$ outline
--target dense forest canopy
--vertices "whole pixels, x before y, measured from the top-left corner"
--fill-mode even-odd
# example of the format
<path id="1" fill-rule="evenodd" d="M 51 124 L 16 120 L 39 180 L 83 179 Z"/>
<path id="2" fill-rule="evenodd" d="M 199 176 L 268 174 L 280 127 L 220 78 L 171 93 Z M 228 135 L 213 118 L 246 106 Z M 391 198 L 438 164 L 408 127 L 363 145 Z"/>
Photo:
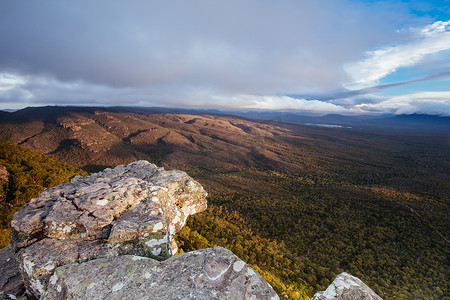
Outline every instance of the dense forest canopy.
<path id="1" fill-rule="evenodd" d="M 202 183 L 209 194 L 207 211 L 189 218 L 187 226 L 176 236 L 179 246 L 184 251 L 219 245 L 229 248 L 263 274 L 280 295 L 295 299 L 306 299 L 318 290 L 322 290 L 343 270 L 360 278 L 384 299 L 440 299 L 448 297 L 450 272 L 448 267 L 449 237 L 450 147 L 447 136 L 380 133 L 340 128 L 319 128 L 281 123 L 259 122 L 235 117 L 178 113 L 86 108 L 41 108 L 12 114 L 0 124 L 0 136 L 47 154 L 88 171 L 94 171 L 139 159 L 145 159 L 169 169 L 181 169 Z"/>
<path id="2" fill-rule="evenodd" d="M 0 176 L 0 249 L 10 243 L 9 236 L 11 232 L 10 224 L 13 214 L 19 210 L 27 202 L 32 198 L 37 196 L 44 190 L 62 183 L 68 182 L 71 177 L 79 174 L 86 175 L 86 172 L 66 164 L 64 164 L 51 157 L 43 155 L 37 151 L 31 150 L 13 143 L 0 139 L 0 172 L 3 176 Z"/>

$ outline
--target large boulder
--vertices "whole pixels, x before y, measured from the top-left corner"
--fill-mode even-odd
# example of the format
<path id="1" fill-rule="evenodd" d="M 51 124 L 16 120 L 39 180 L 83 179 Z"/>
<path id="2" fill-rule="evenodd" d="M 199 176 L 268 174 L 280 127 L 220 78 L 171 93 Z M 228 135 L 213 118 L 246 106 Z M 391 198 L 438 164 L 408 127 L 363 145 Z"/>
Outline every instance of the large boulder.
<path id="1" fill-rule="evenodd" d="M 216 247 L 191 252 L 172 257 L 162 262 L 143 257 L 126 255 L 112 258 L 101 258 L 82 263 L 73 263 L 57 268 L 50 280 L 47 291 L 43 295 L 42 299 L 176 299 L 279 299 L 272 287 L 255 271 L 230 251 L 220 247 Z"/>
<path id="2" fill-rule="evenodd" d="M 166 259 L 176 252 L 176 246 L 173 237 L 184 225 L 188 216 L 206 209 L 206 193 L 200 184 L 195 181 L 184 172 L 176 170 L 167 171 L 146 161 L 137 161 L 126 166 L 122 165 L 85 177 L 77 176 L 69 183 L 60 185 L 45 191 L 38 197 L 33 199 L 14 215 L 11 225 L 13 229 L 12 241 L 16 248 L 19 267 L 27 289 L 34 297 L 39 297 L 44 291 L 50 277 L 57 267 L 75 262 L 82 262 L 97 258 L 131 254 L 162 260 Z"/>
<path id="3" fill-rule="evenodd" d="M 347 273 L 343 272 L 344 273 L 339 274 L 326 290 L 316 293 L 311 300 L 383 300 L 358 278 Z"/>

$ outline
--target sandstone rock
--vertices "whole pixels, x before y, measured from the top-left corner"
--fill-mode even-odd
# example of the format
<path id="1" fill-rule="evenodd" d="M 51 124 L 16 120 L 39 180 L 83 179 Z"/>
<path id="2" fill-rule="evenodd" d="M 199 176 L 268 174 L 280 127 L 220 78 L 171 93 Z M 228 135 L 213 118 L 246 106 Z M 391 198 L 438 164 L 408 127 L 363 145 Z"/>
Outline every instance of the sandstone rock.
<path id="1" fill-rule="evenodd" d="M 25 287 L 23 282 L 22 277 L 19 271 L 18 264 L 15 257 L 13 246 L 11 244 L 0 250 L 0 264 L 1 268 L 0 281 L 0 299 L 20 299 L 25 297 Z"/>
<path id="2" fill-rule="evenodd" d="M 85 261 L 97 258 L 129 254 L 151 257 L 160 260 L 167 259 L 177 250 L 173 237 L 184 225 L 188 216 L 206 209 L 206 193 L 200 184 L 196 182 L 184 172 L 175 170 L 167 171 L 145 161 L 138 161 L 126 166 L 122 165 L 85 177 L 77 176 L 72 179 L 71 183 L 63 184 L 45 191 L 38 197 L 33 199 L 14 215 L 11 225 L 13 229 L 12 240 L 18 252 L 17 256 L 20 268 L 27 290 L 36 297 L 42 294 L 50 277 L 56 268 L 69 263 Z"/>
<path id="3" fill-rule="evenodd" d="M 101 258 L 82 263 L 74 263 L 57 268 L 49 281 L 48 288 L 41 299 L 185 299 L 279 299 L 272 287 L 256 272 L 231 252 L 221 247 L 216 247 L 191 252 L 172 257 L 162 262 L 143 257 L 126 255 L 112 258 Z"/>
<path id="4" fill-rule="evenodd" d="M 325 291 L 319 292 L 315 294 L 311 300 L 379 300 L 383 299 L 376 294 L 366 285 L 358 278 L 351 275 L 344 272 L 339 274 L 336 278 Z"/>

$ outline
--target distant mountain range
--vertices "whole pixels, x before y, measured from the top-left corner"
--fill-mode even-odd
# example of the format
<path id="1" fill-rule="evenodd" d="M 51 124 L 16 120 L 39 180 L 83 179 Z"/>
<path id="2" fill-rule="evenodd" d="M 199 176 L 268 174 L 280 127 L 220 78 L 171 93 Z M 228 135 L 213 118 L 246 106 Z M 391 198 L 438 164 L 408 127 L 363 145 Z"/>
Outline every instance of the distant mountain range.
<path id="1" fill-rule="evenodd" d="M 138 113 L 146 112 L 159 113 L 176 113 L 191 114 L 195 115 L 200 114 L 210 114 L 220 116 L 236 116 L 249 119 L 269 121 L 273 124 L 282 123 L 291 123 L 312 126 L 318 126 L 341 127 L 349 129 L 391 133 L 395 134 L 399 133 L 404 134 L 430 134 L 445 135 L 450 134 L 450 117 L 446 116 L 419 114 L 410 114 L 394 115 L 390 114 L 374 115 L 360 115 L 320 114 L 312 113 L 272 111 L 247 110 L 227 110 L 205 109 L 164 108 L 156 107 L 110 107 L 108 108 L 102 108 L 112 111 Z M 5 119 L 15 118 L 23 120 L 41 114 L 50 116 L 55 112 L 61 112 L 68 109 L 78 111 L 84 111 L 92 109 L 92 107 L 68 107 L 48 106 L 46 107 L 31 107 L 16 111 L 10 110 L 0 110 L 0 118 Z"/>
<path id="2" fill-rule="evenodd" d="M 339 125 L 336 127 L 343 127 L 361 130 L 395 133 L 422 134 L 450 134 L 450 117 L 444 116 L 418 114 L 400 115 L 356 115 L 352 116 L 336 114 L 318 115 L 304 115 L 299 113 L 287 112 L 278 112 L 274 111 L 260 112 L 254 111 L 248 112 L 230 111 L 226 113 L 253 119 L 266 120 L 277 122 L 285 122 L 290 123 L 321 126 L 324 125 Z"/>

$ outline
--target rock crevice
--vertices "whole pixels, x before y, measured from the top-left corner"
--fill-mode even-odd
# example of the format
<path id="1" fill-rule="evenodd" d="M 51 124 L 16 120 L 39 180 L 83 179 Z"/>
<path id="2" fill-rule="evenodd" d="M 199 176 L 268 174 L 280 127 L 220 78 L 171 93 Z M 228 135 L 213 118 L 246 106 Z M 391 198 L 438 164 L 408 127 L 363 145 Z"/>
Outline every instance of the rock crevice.
<path id="1" fill-rule="evenodd" d="M 43 295 L 42 299 L 231 299 L 279 299 L 270 285 L 258 274 L 230 251 L 220 247 L 214 247 L 191 252 L 172 257 L 162 262 L 143 257 L 127 255 L 111 258 L 101 258 L 80 264 L 76 263 L 66 265 L 57 269 L 50 279 L 47 290 Z"/>

